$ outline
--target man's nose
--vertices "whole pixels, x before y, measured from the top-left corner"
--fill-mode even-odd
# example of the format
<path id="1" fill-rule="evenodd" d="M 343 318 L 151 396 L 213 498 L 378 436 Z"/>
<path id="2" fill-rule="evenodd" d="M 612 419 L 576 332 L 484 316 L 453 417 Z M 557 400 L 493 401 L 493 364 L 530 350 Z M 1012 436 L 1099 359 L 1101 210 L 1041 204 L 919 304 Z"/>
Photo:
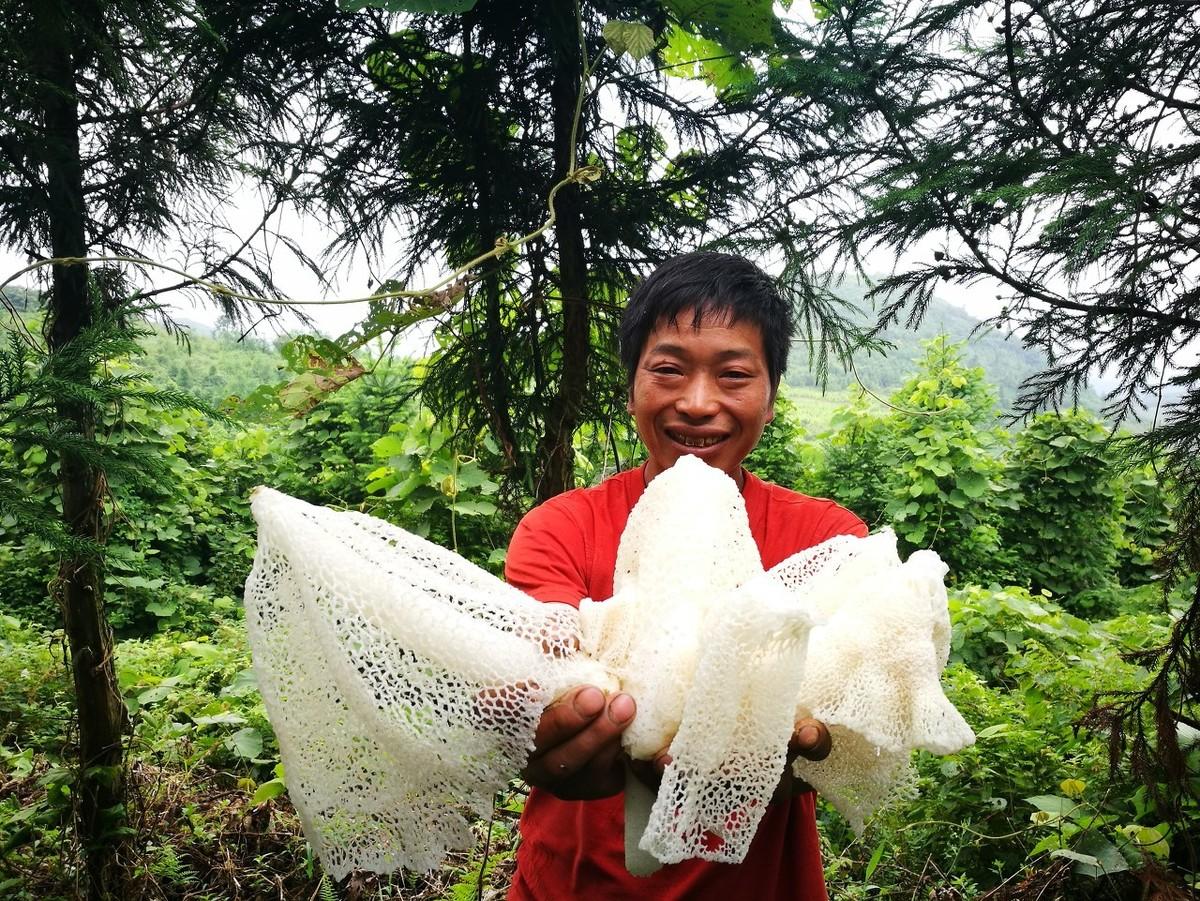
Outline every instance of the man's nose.
<path id="1" fill-rule="evenodd" d="M 697 376 L 689 380 L 676 402 L 677 411 L 690 417 L 697 418 L 713 415 L 719 410 L 719 394 L 718 387 L 711 378 Z"/>

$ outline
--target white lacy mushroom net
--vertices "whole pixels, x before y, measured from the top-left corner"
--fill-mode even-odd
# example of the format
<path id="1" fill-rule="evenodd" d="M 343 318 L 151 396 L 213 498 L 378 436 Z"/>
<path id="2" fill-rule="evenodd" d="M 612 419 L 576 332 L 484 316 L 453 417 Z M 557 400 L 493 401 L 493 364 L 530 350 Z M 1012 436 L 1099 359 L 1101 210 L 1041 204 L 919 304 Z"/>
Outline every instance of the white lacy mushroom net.
<path id="1" fill-rule="evenodd" d="M 902 783 L 914 747 L 946 754 L 973 741 L 973 733 L 942 694 L 938 679 L 948 653 L 949 628 L 941 562 L 930 552 L 899 562 L 890 532 L 864 539 L 838 538 L 796 555 L 764 574 L 734 481 L 692 457 L 685 457 L 649 485 L 622 535 L 612 600 L 572 607 L 539 603 L 443 548 L 366 515 L 328 511 L 262 488 L 251 502 L 259 527 L 259 550 L 246 590 L 247 623 L 263 698 L 280 742 L 289 791 L 315 850 L 336 879 L 353 870 L 432 869 L 451 851 L 473 845 L 468 817 L 487 815 L 495 793 L 524 767 L 541 711 L 552 699 L 578 683 L 628 691 L 638 702 L 638 713 L 624 740 L 631 757 L 648 758 L 668 747 L 673 760 L 649 812 L 638 815 L 627 841 L 663 863 L 696 857 L 733 863 L 742 860 L 784 767 L 786 742 L 796 716 L 813 715 L 831 725 L 835 749 L 821 765 L 799 761 L 795 771 L 825 794 L 857 826 Z M 631 867 L 651 868 L 627 845 Z"/>

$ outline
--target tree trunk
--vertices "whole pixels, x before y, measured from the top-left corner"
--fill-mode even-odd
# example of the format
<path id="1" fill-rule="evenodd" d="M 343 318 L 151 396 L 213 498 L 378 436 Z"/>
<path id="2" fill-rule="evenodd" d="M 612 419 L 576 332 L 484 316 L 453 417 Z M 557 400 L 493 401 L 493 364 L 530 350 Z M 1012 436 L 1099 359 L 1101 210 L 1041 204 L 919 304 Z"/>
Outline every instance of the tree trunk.
<path id="1" fill-rule="evenodd" d="M 508 470 L 524 482 L 527 466 L 527 459 L 513 425 L 509 364 L 506 358 L 507 344 L 502 308 L 501 262 L 494 260 L 487 264 L 482 279 L 485 342 L 483 359 L 475 358 L 475 376 L 494 436 L 499 442 Z M 478 239 L 471 256 L 487 252 L 504 232 L 503 224 L 496 222 L 495 179 L 500 176 L 491 154 L 490 131 L 487 126 L 490 97 L 489 78 L 483 66 L 477 66 L 473 49 L 472 31 L 475 27 L 474 16 L 464 15 L 463 34 L 464 71 L 473 82 L 472 89 L 464 92 L 460 125 L 460 139 L 471 161 L 478 213 Z"/>
<path id="2" fill-rule="evenodd" d="M 587 287 L 588 277 L 578 185 L 567 185 L 557 196 L 556 236 L 559 253 L 559 281 L 563 320 L 562 368 L 558 392 L 551 404 L 538 452 L 539 475 L 536 496 L 539 502 L 574 487 L 573 465 L 574 461 L 573 440 L 586 390 L 590 351 L 590 312 Z M 550 2 L 546 8 L 554 66 L 551 100 L 554 133 L 555 183 L 567 175 L 570 166 L 572 126 L 578 94 L 581 90 L 582 60 L 575 9 L 570 3 Z"/>
<path id="3" fill-rule="evenodd" d="M 122 739 L 124 708 L 115 678 L 112 635 L 104 611 L 102 562 L 79 555 L 63 559 L 55 589 L 62 609 L 76 695 L 79 726 L 79 772 L 75 786 L 79 834 L 84 848 L 89 898 L 105 898 L 117 894 L 116 850 L 110 821 L 123 798 Z M 32 4 L 37 18 L 37 59 L 44 88 L 40 95 L 45 138 L 43 163 L 46 179 L 51 248 L 54 257 L 85 256 L 87 250 L 75 62 L 77 52 L 68 12 L 55 0 Z M 59 474 L 64 522 L 72 535 L 99 543 L 102 533 L 103 474 L 70 452 L 62 455 Z M 52 353 L 60 350 L 91 324 L 93 315 L 86 268 L 82 265 L 55 265 L 47 321 L 47 342 Z M 62 401 L 58 409 L 63 423 L 89 440 L 95 436 L 94 411 L 86 402 Z M 85 380 L 93 374 L 82 370 L 74 375 Z"/>

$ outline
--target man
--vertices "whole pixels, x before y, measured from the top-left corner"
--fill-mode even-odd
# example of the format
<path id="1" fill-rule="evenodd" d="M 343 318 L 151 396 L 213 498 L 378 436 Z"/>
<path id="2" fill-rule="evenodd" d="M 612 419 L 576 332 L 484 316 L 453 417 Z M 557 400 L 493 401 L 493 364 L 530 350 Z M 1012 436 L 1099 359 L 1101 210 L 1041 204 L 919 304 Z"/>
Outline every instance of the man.
<path id="1" fill-rule="evenodd" d="M 801 550 L 839 534 L 866 535 L 862 521 L 833 502 L 809 498 L 763 482 L 741 467 L 770 419 L 794 328 L 791 311 L 768 276 L 744 258 L 723 254 L 693 253 L 665 262 L 631 294 L 621 325 L 621 357 L 629 375 L 628 407 L 647 452 L 647 463 L 590 489 L 567 492 L 537 507 L 522 520 L 513 537 L 506 562 L 506 580 L 542 601 L 570 603 L 610 597 L 618 542 L 629 513 L 647 483 L 688 453 L 734 477 L 743 493 L 752 532 L 766 569 Z M 516 901 L 562 899 L 793 899 L 821 901 L 826 898 L 815 822 L 813 794 L 787 774 L 762 820 L 745 862 L 737 866 L 696 860 L 670 865 L 645 878 L 632 877 L 624 868 L 621 734 L 636 715 L 636 700 L 621 692 L 608 698 L 595 686 L 580 686 L 546 710 L 537 731 L 534 751 L 524 775 L 532 787 L 521 822 L 522 842 L 510 897 Z M 797 724 L 789 750 L 819 760 L 830 752 L 829 732 L 823 724 L 810 719 Z M 659 772 L 669 761 L 665 753 L 654 763 Z"/>

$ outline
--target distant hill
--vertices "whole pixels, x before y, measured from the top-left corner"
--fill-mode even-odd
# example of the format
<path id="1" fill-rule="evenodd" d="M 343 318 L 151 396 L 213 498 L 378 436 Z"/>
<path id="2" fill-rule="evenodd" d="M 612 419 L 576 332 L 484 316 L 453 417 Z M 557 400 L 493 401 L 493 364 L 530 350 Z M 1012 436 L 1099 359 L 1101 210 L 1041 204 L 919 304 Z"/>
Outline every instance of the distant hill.
<path id="1" fill-rule="evenodd" d="M 4 299 L 19 312 L 32 312 L 42 308 L 41 294 L 39 290 L 17 285 L 9 285 L 3 289 Z"/>
<path id="2" fill-rule="evenodd" d="M 189 328 L 186 344 L 161 330 L 141 341 L 144 355 L 139 362 L 159 384 L 173 384 L 190 392 L 208 403 L 219 404 L 231 395 L 244 396 L 260 385 L 279 381 L 280 354 L 266 342 L 251 337 L 239 342 L 230 332 L 213 331 L 208 325 Z"/>
<path id="3" fill-rule="evenodd" d="M 962 309 L 934 297 L 918 329 L 892 327 L 884 335 L 893 346 L 882 354 L 862 355 L 853 360 L 859 379 L 874 393 L 886 398 L 913 374 L 917 361 L 925 355 L 921 343 L 945 334 L 952 342 L 968 341 L 964 357 L 968 365 L 983 367 L 988 380 L 997 390 L 1001 407 L 1010 410 L 1018 395 L 1021 381 L 1044 368 L 1044 362 L 1040 354 L 1023 347 L 1017 337 L 1010 338 L 994 327 L 982 325 L 980 321 Z M 817 386 L 815 375 L 810 371 L 807 345 L 797 342 L 784 381 L 790 385 L 808 388 Z M 827 393 L 842 396 L 845 388 L 856 381 L 854 375 L 831 362 Z M 1083 406 L 1096 410 L 1100 407 L 1099 397 L 1089 390 L 1081 399 Z M 851 288 L 844 293 L 846 299 L 863 310 L 861 293 Z M 863 322 L 873 321 L 871 314 L 860 312 L 858 319 Z"/>

